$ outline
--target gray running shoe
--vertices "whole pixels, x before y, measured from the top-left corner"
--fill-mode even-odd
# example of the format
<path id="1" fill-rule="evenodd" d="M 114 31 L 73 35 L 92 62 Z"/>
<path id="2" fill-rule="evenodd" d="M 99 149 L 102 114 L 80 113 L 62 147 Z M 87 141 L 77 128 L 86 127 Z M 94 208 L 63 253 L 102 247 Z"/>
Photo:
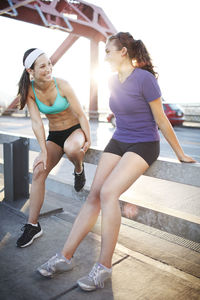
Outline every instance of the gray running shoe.
<path id="1" fill-rule="evenodd" d="M 92 291 L 98 288 L 102 288 L 104 287 L 104 283 L 107 279 L 111 278 L 112 273 L 112 269 L 111 271 L 109 271 L 101 265 L 97 263 L 93 266 L 93 267 L 91 271 L 88 276 L 83 277 L 78 280 L 77 282 L 81 289 L 85 291 Z"/>
<path id="2" fill-rule="evenodd" d="M 74 262 L 72 257 L 72 259 L 68 260 L 61 254 L 57 254 L 51 258 L 45 263 L 39 267 L 38 267 L 37 271 L 43 276 L 47 277 L 51 277 L 56 273 L 61 273 L 63 272 L 72 270 L 74 266 Z"/>

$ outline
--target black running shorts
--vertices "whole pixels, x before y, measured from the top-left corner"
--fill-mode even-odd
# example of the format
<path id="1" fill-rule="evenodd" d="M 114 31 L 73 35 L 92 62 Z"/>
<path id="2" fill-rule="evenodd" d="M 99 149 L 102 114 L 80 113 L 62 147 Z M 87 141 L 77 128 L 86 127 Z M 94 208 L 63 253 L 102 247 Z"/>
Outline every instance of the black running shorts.
<path id="1" fill-rule="evenodd" d="M 149 142 L 129 143 L 121 142 L 114 139 L 111 139 L 107 145 L 104 150 L 104 152 L 107 152 L 115 154 L 121 156 L 127 152 L 133 152 L 137 154 L 143 158 L 147 163 L 149 166 L 158 158 L 160 150 L 160 142 L 158 141 Z"/>
<path id="2" fill-rule="evenodd" d="M 79 128 L 81 128 L 80 124 L 78 124 L 76 125 L 71 127 L 65 130 L 57 131 L 49 131 L 49 135 L 48 136 L 47 141 L 51 141 L 55 143 L 61 147 L 62 149 L 64 145 L 64 143 L 69 136 L 70 136 L 72 132 Z"/>

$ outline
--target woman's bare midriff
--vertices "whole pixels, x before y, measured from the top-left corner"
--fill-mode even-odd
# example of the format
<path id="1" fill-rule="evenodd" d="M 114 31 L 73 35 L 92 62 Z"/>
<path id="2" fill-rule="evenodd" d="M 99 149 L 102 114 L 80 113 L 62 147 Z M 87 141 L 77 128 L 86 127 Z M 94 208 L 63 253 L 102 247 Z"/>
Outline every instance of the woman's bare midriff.
<path id="1" fill-rule="evenodd" d="M 47 119 L 48 117 L 49 123 L 49 130 L 51 131 L 55 131 L 64 130 L 69 128 L 79 123 L 78 119 L 73 112 L 69 106 L 66 110 L 57 114 L 46 114 Z"/>

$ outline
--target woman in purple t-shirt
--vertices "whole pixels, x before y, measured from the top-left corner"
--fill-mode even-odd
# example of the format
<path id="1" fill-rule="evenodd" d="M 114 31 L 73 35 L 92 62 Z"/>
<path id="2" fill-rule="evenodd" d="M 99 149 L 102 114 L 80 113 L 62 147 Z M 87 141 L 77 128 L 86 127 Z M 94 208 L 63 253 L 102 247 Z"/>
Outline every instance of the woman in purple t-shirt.
<path id="1" fill-rule="evenodd" d="M 112 269 L 112 258 L 118 237 L 121 221 L 121 213 L 118 199 L 149 167 L 157 158 L 159 154 L 159 141 L 158 126 L 175 152 L 180 162 L 196 162 L 190 157 L 185 155 L 167 118 L 163 110 L 160 91 L 150 57 L 142 41 L 136 40 L 128 33 L 121 32 L 109 38 L 106 44 L 106 58 L 113 70 L 117 73 L 110 82 L 111 93 L 110 100 L 110 107 L 116 117 L 116 130 L 112 138 L 106 147 L 98 165 L 91 189 L 89 195 L 80 212 L 74 224 L 67 240 L 61 253 L 56 255 L 37 269 L 44 276 L 50 276 L 57 271 L 64 270 L 68 271 L 73 268 L 73 254 L 80 243 L 94 225 L 101 209 L 102 214 L 101 229 L 101 251 L 100 256 L 89 275 L 81 278 L 78 281 L 79 286 L 84 290 L 89 291 L 94 290 L 98 287 L 103 287 L 105 280 L 111 277 Z"/>

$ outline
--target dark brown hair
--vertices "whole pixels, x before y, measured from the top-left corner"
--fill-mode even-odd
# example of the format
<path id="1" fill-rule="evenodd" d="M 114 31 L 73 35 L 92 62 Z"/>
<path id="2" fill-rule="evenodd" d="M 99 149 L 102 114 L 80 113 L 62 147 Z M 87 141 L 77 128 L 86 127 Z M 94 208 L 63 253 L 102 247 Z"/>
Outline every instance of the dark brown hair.
<path id="1" fill-rule="evenodd" d="M 30 81 L 29 74 L 25 68 L 22 74 L 19 82 L 18 85 L 19 88 L 18 88 L 19 104 L 19 109 L 21 109 L 22 110 L 26 104 L 28 92 L 29 84 L 30 86 Z M 32 48 L 28 50 L 24 53 L 23 60 L 23 66 L 25 61 L 25 60 L 30 53 L 36 49 L 37 48 Z M 33 69 L 34 69 L 34 62 L 30 68 Z"/>
<path id="2" fill-rule="evenodd" d="M 117 48 L 120 50 L 124 47 L 128 48 L 127 49 L 128 54 L 131 59 L 136 60 L 136 67 L 137 67 L 141 68 L 150 72 L 157 78 L 158 76 L 157 72 L 154 71 L 154 67 L 151 60 L 150 56 L 144 44 L 141 40 L 135 40 L 132 35 L 128 32 L 120 32 L 116 34 L 109 37 L 108 38 L 108 42 L 114 41 Z"/>

